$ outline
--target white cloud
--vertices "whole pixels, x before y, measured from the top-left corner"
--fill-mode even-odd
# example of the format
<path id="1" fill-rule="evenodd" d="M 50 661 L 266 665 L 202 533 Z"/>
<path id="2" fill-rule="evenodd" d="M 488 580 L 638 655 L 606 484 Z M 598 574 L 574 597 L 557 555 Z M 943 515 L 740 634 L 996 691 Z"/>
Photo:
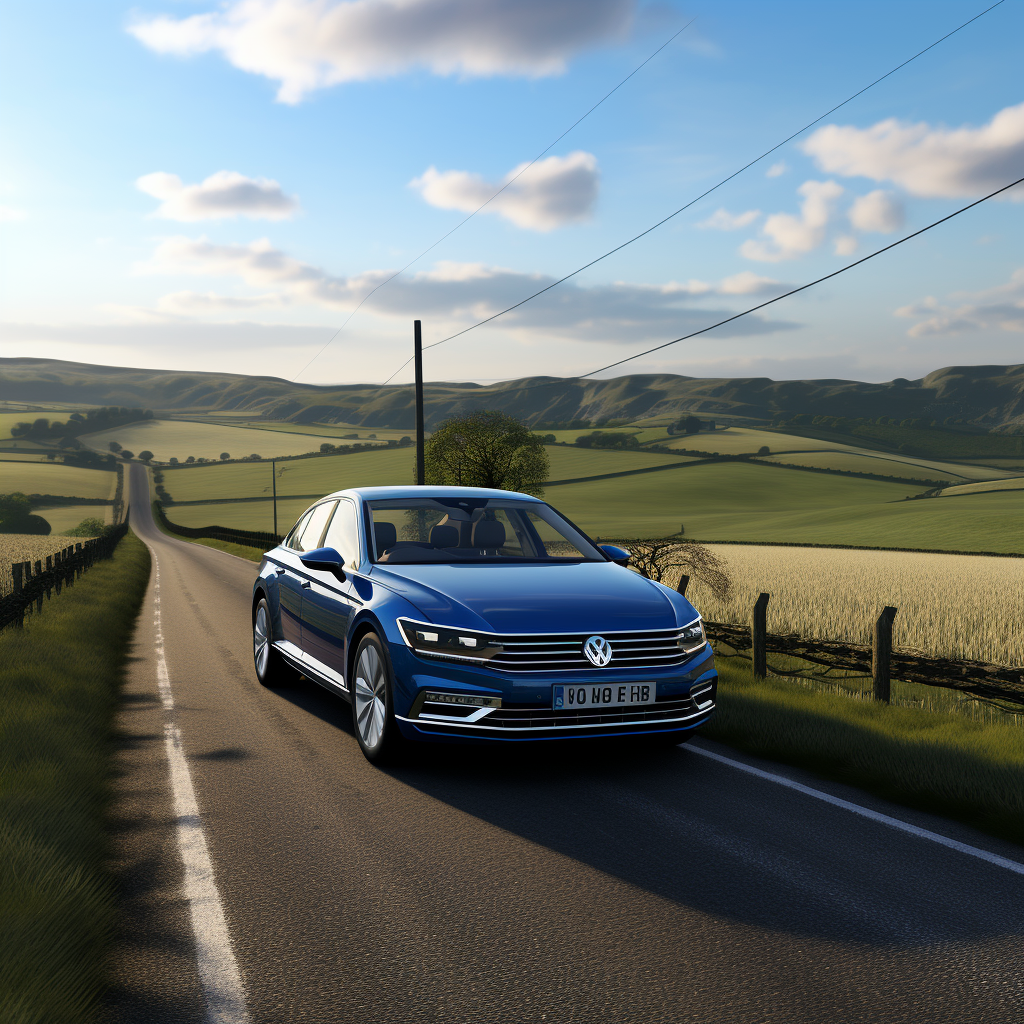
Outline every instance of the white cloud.
<path id="1" fill-rule="evenodd" d="M 576 151 L 564 157 L 553 156 L 539 161 L 518 177 L 527 165 L 519 164 L 498 184 L 488 182 L 478 175 L 463 171 L 439 172 L 432 166 L 420 177 L 409 182 L 431 206 L 473 212 L 494 196 L 503 183 L 516 179 L 485 207 L 484 212 L 494 212 L 520 227 L 540 231 L 548 231 L 567 224 L 585 221 L 591 216 L 598 192 L 599 175 L 596 158 L 590 153 Z"/>
<path id="2" fill-rule="evenodd" d="M 843 188 L 833 181 L 824 182 L 809 180 L 801 185 L 797 192 L 803 197 L 800 216 L 780 213 L 769 216 L 762 227 L 762 240 L 750 239 L 743 243 L 739 252 L 747 258 L 760 261 L 775 262 L 792 259 L 811 251 L 821 245 L 825 238 L 835 202 L 843 193 Z"/>
<path id="3" fill-rule="evenodd" d="M 231 218 L 242 216 L 252 219 L 282 220 L 291 218 L 299 209 L 298 199 L 286 195 L 277 181 L 263 178 L 249 178 L 237 172 L 222 170 L 211 175 L 199 184 L 185 185 L 177 175 L 164 172 L 155 172 L 138 178 L 135 185 L 139 190 L 162 201 L 153 216 L 183 222 Z"/>
<path id="4" fill-rule="evenodd" d="M 689 307 L 693 300 L 705 296 L 727 296 L 784 290 L 785 285 L 744 272 L 715 285 L 700 281 L 654 285 L 619 282 L 589 287 L 568 284 L 502 318 L 495 326 L 512 331 L 522 330 L 554 336 L 627 343 L 646 338 L 685 333 L 728 315 L 728 310 Z M 374 270 L 350 277 L 338 277 L 288 256 L 264 239 L 245 245 L 218 245 L 207 240 L 176 237 L 160 243 L 151 261 L 137 269 L 145 273 L 233 278 L 262 291 L 251 302 L 261 306 L 308 305 L 347 310 L 394 273 L 389 270 Z M 365 310 L 378 316 L 403 319 L 420 316 L 457 327 L 491 315 L 553 282 L 554 278 L 475 263 L 438 262 L 433 269 L 398 278 L 368 299 Z M 156 308 L 139 314 L 165 318 L 231 309 L 231 303 L 241 301 L 208 293 L 180 292 L 163 298 Z M 723 333 L 734 335 L 760 334 L 799 326 L 752 316 L 729 326 Z"/>
<path id="5" fill-rule="evenodd" d="M 783 160 L 770 166 L 765 173 L 767 178 L 772 178 L 780 176 L 788 170 L 788 166 Z"/>
<path id="6" fill-rule="evenodd" d="M 845 256 L 853 254 L 856 250 L 858 246 L 858 241 L 856 237 L 851 235 L 842 235 L 835 239 L 834 244 L 834 251 L 836 255 Z"/>
<path id="7" fill-rule="evenodd" d="M 904 225 L 904 210 L 902 205 L 892 193 L 882 190 L 876 190 L 856 199 L 849 212 L 849 219 L 854 228 L 864 232 L 893 233 Z"/>
<path id="8" fill-rule="evenodd" d="M 27 219 L 27 213 L 23 209 L 0 205 L 0 223 L 9 222 L 19 222 Z"/>
<path id="9" fill-rule="evenodd" d="M 943 336 L 971 330 L 995 329 L 1024 333 L 1024 268 L 1018 268 L 1006 284 L 975 293 L 953 293 L 949 298 L 956 299 L 966 298 L 970 301 L 955 306 L 942 304 L 931 295 L 920 301 L 897 309 L 895 316 L 921 319 L 906 332 L 912 337 Z"/>
<path id="10" fill-rule="evenodd" d="M 722 280 L 717 289 L 720 294 L 727 295 L 760 295 L 777 294 L 787 290 L 790 286 L 769 278 L 758 275 L 750 271 L 743 271 Z"/>
<path id="11" fill-rule="evenodd" d="M 913 195 L 924 197 L 969 197 L 989 192 L 1020 177 L 1024 159 L 1024 107 L 1023 103 L 1002 110 L 980 128 L 964 127 L 957 129 L 933 127 L 923 122 L 911 125 L 891 118 L 866 129 L 832 125 L 819 129 L 801 146 L 825 172 L 893 181 Z M 1017 199 L 1024 199 L 1024 193 L 1019 186 L 1012 194 Z"/>
<path id="12" fill-rule="evenodd" d="M 564 72 L 568 58 L 583 50 L 624 37 L 632 21 L 635 0 L 318 0 L 232 0 L 218 10 L 180 18 L 164 15 L 138 20 L 127 30 L 152 51 L 184 57 L 216 50 L 239 69 L 279 82 L 278 100 L 295 104 L 311 91 L 345 82 L 387 78 L 423 67 L 434 74 L 485 77 L 500 75 L 539 77 Z"/>
<path id="13" fill-rule="evenodd" d="M 737 214 L 731 214 L 723 208 L 719 208 L 708 218 L 696 226 L 704 228 L 729 231 L 739 229 L 750 225 L 760 214 L 760 210 L 750 210 Z"/>

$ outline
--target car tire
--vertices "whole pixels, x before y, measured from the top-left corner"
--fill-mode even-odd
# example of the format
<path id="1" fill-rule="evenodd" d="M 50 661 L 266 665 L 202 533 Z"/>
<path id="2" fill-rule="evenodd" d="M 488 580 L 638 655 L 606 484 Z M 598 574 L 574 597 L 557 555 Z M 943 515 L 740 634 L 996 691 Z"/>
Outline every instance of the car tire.
<path id="1" fill-rule="evenodd" d="M 272 622 L 269 605 L 265 597 L 261 597 L 254 608 L 253 617 L 253 642 L 254 664 L 257 678 L 262 685 L 269 688 L 277 688 L 291 683 L 296 677 L 296 673 L 289 667 L 280 653 L 273 647 Z"/>
<path id="2" fill-rule="evenodd" d="M 352 665 L 351 700 L 355 735 L 365 757 L 374 764 L 383 764 L 395 760 L 404 749 L 405 743 L 394 717 L 392 675 L 389 662 L 382 642 L 376 633 L 370 631 L 360 640 Z"/>

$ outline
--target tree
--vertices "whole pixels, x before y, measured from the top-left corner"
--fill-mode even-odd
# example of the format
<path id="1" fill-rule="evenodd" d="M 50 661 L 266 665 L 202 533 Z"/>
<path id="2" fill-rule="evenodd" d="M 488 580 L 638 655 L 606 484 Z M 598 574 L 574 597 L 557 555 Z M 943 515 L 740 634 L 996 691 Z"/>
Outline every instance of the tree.
<path id="1" fill-rule="evenodd" d="M 126 461 L 129 461 L 134 458 L 134 453 L 127 449 L 122 449 L 120 454 L 122 459 Z"/>
<path id="2" fill-rule="evenodd" d="M 190 455 L 186 459 L 186 464 L 192 464 L 196 462 L 196 461 L 195 457 Z"/>
<path id="3" fill-rule="evenodd" d="M 761 446 L 757 452 L 758 456 L 766 456 L 770 454 L 770 450 L 769 446 Z"/>
<path id="4" fill-rule="evenodd" d="M 221 461 L 226 461 L 230 459 L 230 454 L 226 452 L 222 452 L 219 457 Z"/>
<path id="5" fill-rule="evenodd" d="M 116 441 L 110 441 L 108 446 L 110 451 L 116 454 L 122 450 L 122 446 Z"/>
<path id="6" fill-rule="evenodd" d="M 335 450 L 335 445 L 325 442 L 320 445 L 320 452 L 324 454 L 330 453 Z"/>
<path id="7" fill-rule="evenodd" d="M 18 519 L 29 515 L 31 510 L 30 500 L 23 492 L 14 492 L 7 494 L 0 494 L 0 522 L 12 519 Z"/>
<path id="8" fill-rule="evenodd" d="M 477 411 L 448 419 L 437 428 L 425 446 L 425 473 L 427 483 L 484 487 L 513 490 L 540 496 L 549 470 L 548 456 L 541 440 L 523 423 L 513 417 L 497 411 Z"/>
<path id="9" fill-rule="evenodd" d="M 144 462 L 150 462 L 154 458 L 154 454 L 148 450 L 144 450 L 139 454 L 139 458 Z"/>
<path id="10" fill-rule="evenodd" d="M 658 582 L 665 582 L 670 574 L 678 581 L 679 575 L 684 573 L 701 583 L 717 596 L 723 598 L 728 595 L 732 582 L 725 565 L 708 547 L 693 541 L 655 540 L 624 541 L 623 545 L 630 551 L 632 565 L 643 575 Z M 679 570 L 678 574 L 671 570 Z"/>
<path id="11" fill-rule="evenodd" d="M 174 465 L 178 465 L 179 461 L 177 457 L 171 457 L 169 460 L 170 464 Z"/>

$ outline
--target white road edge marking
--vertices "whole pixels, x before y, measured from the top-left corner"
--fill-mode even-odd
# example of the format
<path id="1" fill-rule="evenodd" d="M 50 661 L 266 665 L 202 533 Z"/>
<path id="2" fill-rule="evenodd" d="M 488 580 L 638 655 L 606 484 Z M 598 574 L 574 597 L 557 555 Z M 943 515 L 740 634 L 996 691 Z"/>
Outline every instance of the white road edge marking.
<path id="1" fill-rule="evenodd" d="M 189 905 L 196 948 L 198 970 L 207 1007 L 207 1020 L 212 1024 L 248 1024 L 249 1020 L 241 977 L 233 951 L 223 908 L 216 885 L 213 868 L 203 830 L 193 785 L 182 746 L 181 734 L 173 722 L 164 722 L 165 747 L 169 765 L 178 843 L 184 870 L 184 892 Z M 161 616 L 159 563 L 155 551 L 150 547 L 154 568 L 154 619 L 157 680 L 161 701 L 166 712 L 173 711 L 174 705 L 165 655 Z"/>
<path id="2" fill-rule="evenodd" d="M 687 745 L 685 749 L 725 764 L 765 780 L 773 782 L 885 825 L 917 837 L 931 841 L 966 855 L 974 857 L 1024 876 L 1024 864 L 1009 859 L 949 838 L 802 784 L 780 775 L 775 774 L 694 745 Z"/>

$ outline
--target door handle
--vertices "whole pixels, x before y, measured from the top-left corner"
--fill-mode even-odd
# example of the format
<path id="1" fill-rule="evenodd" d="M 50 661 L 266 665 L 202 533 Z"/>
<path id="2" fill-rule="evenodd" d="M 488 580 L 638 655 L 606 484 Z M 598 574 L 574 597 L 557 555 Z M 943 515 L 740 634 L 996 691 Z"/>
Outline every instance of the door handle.
<path id="1" fill-rule="evenodd" d="M 312 586 L 311 585 L 310 581 L 303 581 L 301 584 L 301 588 L 304 589 L 308 589 Z"/>
<path id="2" fill-rule="evenodd" d="M 283 575 L 286 571 L 284 567 L 278 566 L 273 570 L 278 576 Z"/>

